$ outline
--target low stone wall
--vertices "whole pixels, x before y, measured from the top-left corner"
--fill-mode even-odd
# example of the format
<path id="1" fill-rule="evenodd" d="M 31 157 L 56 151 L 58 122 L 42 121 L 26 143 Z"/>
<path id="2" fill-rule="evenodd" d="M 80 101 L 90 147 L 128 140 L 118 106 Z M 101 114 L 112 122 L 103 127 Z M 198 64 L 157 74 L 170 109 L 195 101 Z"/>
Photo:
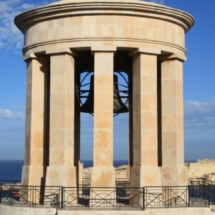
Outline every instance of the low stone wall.
<path id="1" fill-rule="evenodd" d="M 20 207 L 8 206 L 4 205 L 0 205 L 0 215 L 57 215 L 56 210 L 57 209 L 37 208 Z"/>
<path id="2" fill-rule="evenodd" d="M 29 208 L 0 205 L 0 215 L 87 215 L 118 215 L 212 215 L 211 209 L 209 208 L 186 208 L 166 209 L 153 209 L 142 211 L 136 211 L 110 210 L 105 211 L 99 210 L 69 210 L 71 211 L 63 210 L 59 210 L 57 213 L 56 209 L 33 208 Z"/>
<path id="3" fill-rule="evenodd" d="M 208 208 L 203 208 L 205 209 L 199 208 L 178 208 L 176 209 L 152 209 L 144 211 L 102 211 L 60 211 L 59 210 L 58 215 L 100 215 L 212 215 L 212 213 L 210 209 Z"/>

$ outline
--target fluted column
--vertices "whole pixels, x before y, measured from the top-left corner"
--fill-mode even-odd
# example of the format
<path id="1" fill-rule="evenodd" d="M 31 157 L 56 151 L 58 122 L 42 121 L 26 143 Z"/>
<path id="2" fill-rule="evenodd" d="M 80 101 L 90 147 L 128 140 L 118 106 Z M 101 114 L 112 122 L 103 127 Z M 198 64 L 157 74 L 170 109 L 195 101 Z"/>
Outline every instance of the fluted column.
<path id="1" fill-rule="evenodd" d="M 95 50 L 94 55 L 94 151 L 93 160 L 94 162 L 92 170 L 91 187 L 111 187 L 115 186 L 115 170 L 113 166 L 113 66 L 114 54 L 113 50 L 103 50 L 99 51 Z"/>
<path id="2" fill-rule="evenodd" d="M 40 186 L 44 175 L 45 165 L 44 158 L 44 141 L 45 113 L 44 115 L 45 107 L 45 78 L 47 71 L 47 60 L 45 59 L 38 58 L 33 54 L 24 57 L 27 64 L 27 77 L 26 100 L 26 116 L 25 139 L 25 163 L 23 167 L 22 174 L 22 185 L 36 185 Z"/>
<path id="3" fill-rule="evenodd" d="M 74 59 L 71 53 L 62 51 L 59 52 L 52 50 L 49 53 L 47 50 L 47 54 L 50 54 L 50 83 L 51 87 L 50 92 L 50 146 L 49 163 L 49 167 L 47 168 L 46 185 L 53 186 L 76 186 L 76 169 L 74 165 L 74 153 L 75 131 L 75 116 L 74 118 L 75 110 L 75 88 L 74 83 L 75 79 L 74 64 Z"/>
<path id="4" fill-rule="evenodd" d="M 131 169 L 131 187 L 154 186 L 160 186 L 160 169 L 158 166 L 158 149 L 157 126 L 157 54 L 160 52 L 146 53 L 140 51 L 134 55 L 133 60 L 133 84 L 132 93 L 133 99 L 132 104 L 133 120 L 133 166 Z"/>
<path id="5" fill-rule="evenodd" d="M 187 185 L 186 174 L 186 169 L 184 166 L 184 146 L 183 123 L 183 62 L 178 59 L 169 59 L 161 62 L 161 80 L 162 102 L 162 164 L 162 186 L 175 185 Z"/>

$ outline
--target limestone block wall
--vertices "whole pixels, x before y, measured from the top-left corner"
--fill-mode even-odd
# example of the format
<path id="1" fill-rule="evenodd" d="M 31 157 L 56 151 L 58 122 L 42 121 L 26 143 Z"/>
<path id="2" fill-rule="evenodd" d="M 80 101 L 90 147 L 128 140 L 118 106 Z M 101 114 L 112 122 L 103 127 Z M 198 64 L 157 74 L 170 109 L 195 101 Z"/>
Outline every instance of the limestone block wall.
<path id="1" fill-rule="evenodd" d="M 23 51 L 24 59 L 32 66 L 28 67 L 28 90 L 26 124 L 31 123 L 32 128 L 26 127 L 26 151 L 25 166 L 23 170 L 23 184 L 39 185 L 41 179 L 42 183 L 48 185 L 73 186 L 77 184 L 78 167 L 80 148 L 80 126 L 78 114 L 78 102 L 74 92 L 77 81 L 76 58 L 81 51 L 87 51 L 93 55 L 93 65 L 95 89 L 94 94 L 94 166 L 92 170 L 92 186 L 115 186 L 115 172 L 113 166 L 113 88 L 114 54 L 118 51 L 126 51 L 131 60 L 132 80 L 132 101 L 130 105 L 130 146 L 130 154 L 132 158 L 131 177 L 132 186 L 186 185 L 186 170 L 183 164 L 184 143 L 183 130 L 183 63 L 186 59 L 185 34 L 194 24 L 193 17 L 184 12 L 157 4 L 136 0 L 110 0 L 101 2 L 86 0 L 79 1 L 63 0 L 40 8 L 25 12 L 15 18 L 15 23 L 23 33 L 25 39 Z M 45 83 L 44 75 L 50 73 L 50 83 L 43 89 L 41 79 Z M 36 101 L 42 93 L 44 96 L 43 101 L 35 105 Z M 34 77 L 37 73 L 41 76 L 39 81 Z M 42 118 L 35 118 L 34 114 L 40 114 Z M 35 86 L 41 86 L 39 91 L 35 91 Z M 47 63 L 40 63 L 39 59 L 43 59 Z M 35 134 L 39 141 L 35 144 Z M 37 180 L 32 176 L 37 172 Z M 49 98 L 44 97 L 48 90 Z M 49 105 L 42 105 L 48 101 Z M 40 127 L 33 127 L 40 124 Z"/>
<path id="2" fill-rule="evenodd" d="M 78 14 L 74 16 L 70 17 L 61 18 L 50 20 L 44 20 L 43 22 L 37 23 L 27 30 L 26 33 L 25 46 L 29 46 L 35 44 L 46 41 L 61 40 L 90 40 L 94 39 L 101 40 L 105 37 L 110 38 L 108 39 L 114 38 L 113 42 L 107 45 L 113 45 L 118 42 L 115 40 L 127 40 L 125 39 L 133 40 L 138 42 L 138 40 L 144 41 L 157 41 L 157 43 L 169 44 L 173 44 L 176 46 L 184 47 L 184 36 L 185 32 L 182 27 L 168 21 L 160 20 L 156 18 L 142 17 L 136 17 L 132 15 L 128 14 L 123 14 L 121 10 L 116 12 L 120 15 L 102 15 L 108 13 L 104 10 L 105 11 L 100 10 L 100 15 L 95 15 L 93 10 L 92 13 L 94 15 L 87 16 L 82 14 Z"/>
<path id="3" fill-rule="evenodd" d="M 162 50 L 166 53 L 173 53 L 183 58 L 185 57 L 186 50 L 185 47 L 185 34 L 193 23 L 193 18 L 184 12 L 156 4 L 137 0 L 133 1 L 116 1 L 112 0 L 101 4 L 97 1 L 92 2 L 88 1 L 60 1 L 42 8 L 27 12 L 20 16 L 16 17 L 15 21 L 25 36 L 24 54 L 35 52 L 41 52 L 51 48 L 74 48 L 98 46 L 132 47 L 154 48 Z"/>

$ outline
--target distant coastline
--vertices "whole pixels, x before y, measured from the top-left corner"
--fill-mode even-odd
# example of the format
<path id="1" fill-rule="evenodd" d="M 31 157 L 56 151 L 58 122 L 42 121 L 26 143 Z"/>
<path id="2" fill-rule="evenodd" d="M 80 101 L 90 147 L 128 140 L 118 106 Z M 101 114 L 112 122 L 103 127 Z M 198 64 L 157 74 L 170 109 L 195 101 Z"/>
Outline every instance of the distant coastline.
<path id="1" fill-rule="evenodd" d="M 13 160 L 0 160 L 0 181 L 4 181 L 8 180 L 12 181 L 21 180 L 22 170 L 22 168 L 24 164 L 24 160 L 20 160 L 17 159 Z M 215 180 L 211 178 L 215 176 L 211 175 L 213 176 L 210 176 L 211 173 L 215 174 L 215 169 L 214 171 L 215 166 L 211 165 L 205 169 L 207 164 L 203 165 L 202 163 L 206 162 L 206 163 L 210 161 L 210 159 L 201 159 L 199 160 L 185 160 L 185 165 L 187 168 L 188 172 L 188 180 L 195 179 L 199 177 L 203 177 L 204 175 L 208 175 L 208 180 L 213 181 Z M 118 169 L 125 169 L 125 167 L 122 167 L 128 164 L 128 160 L 114 160 L 114 166 L 117 170 L 119 166 L 120 168 Z M 93 165 L 93 160 L 81 160 L 81 164 L 82 162 L 85 170 L 86 171 L 90 171 L 90 170 Z M 196 169 L 197 167 L 198 171 Z M 212 170 L 209 169 L 212 168 Z"/>

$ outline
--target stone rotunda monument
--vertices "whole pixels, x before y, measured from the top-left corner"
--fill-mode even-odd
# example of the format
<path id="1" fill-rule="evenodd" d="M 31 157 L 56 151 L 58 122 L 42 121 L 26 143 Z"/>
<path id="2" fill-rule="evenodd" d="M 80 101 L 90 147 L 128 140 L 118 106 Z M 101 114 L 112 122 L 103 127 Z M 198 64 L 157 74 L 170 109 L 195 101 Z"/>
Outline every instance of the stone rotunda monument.
<path id="1" fill-rule="evenodd" d="M 186 170 L 184 166 L 183 103 L 183 63 L 186 59 L 185 34 L 194 24 L 193 17 L 184 12 L 157 4 L 135 0 L 63 0 L 52 4 L 25 12 L 15 18 L 15 23 L 24 35 L 24 44 L 23 53 L 27 66 L 26 125 L 25 158 L 22 175 L 22 185 L 54 186 L 77 187 L 79 179 L 80 143 L 80 112 L 90 112 L 94 117 L 94 136 L 93 140 L 94 148 L 91 187 L 115 187 L 115 171 L 113 165 L 113 115 L 129 111 L 129 153 L 130 183 L 132 187 L 186 185 Z M 81 89 L 81 81 L 83 72 L 90 72 L 90 90 Z M 118 83 L 122 78 L 113 74 L 123 72 L 127 75 L 127 90 L 119 90 Z M 88 92 L 85 102 L 81 102 L 81 95 Z M 128 106 L 124 104 L 124 99 L 128 99 Z"/>

